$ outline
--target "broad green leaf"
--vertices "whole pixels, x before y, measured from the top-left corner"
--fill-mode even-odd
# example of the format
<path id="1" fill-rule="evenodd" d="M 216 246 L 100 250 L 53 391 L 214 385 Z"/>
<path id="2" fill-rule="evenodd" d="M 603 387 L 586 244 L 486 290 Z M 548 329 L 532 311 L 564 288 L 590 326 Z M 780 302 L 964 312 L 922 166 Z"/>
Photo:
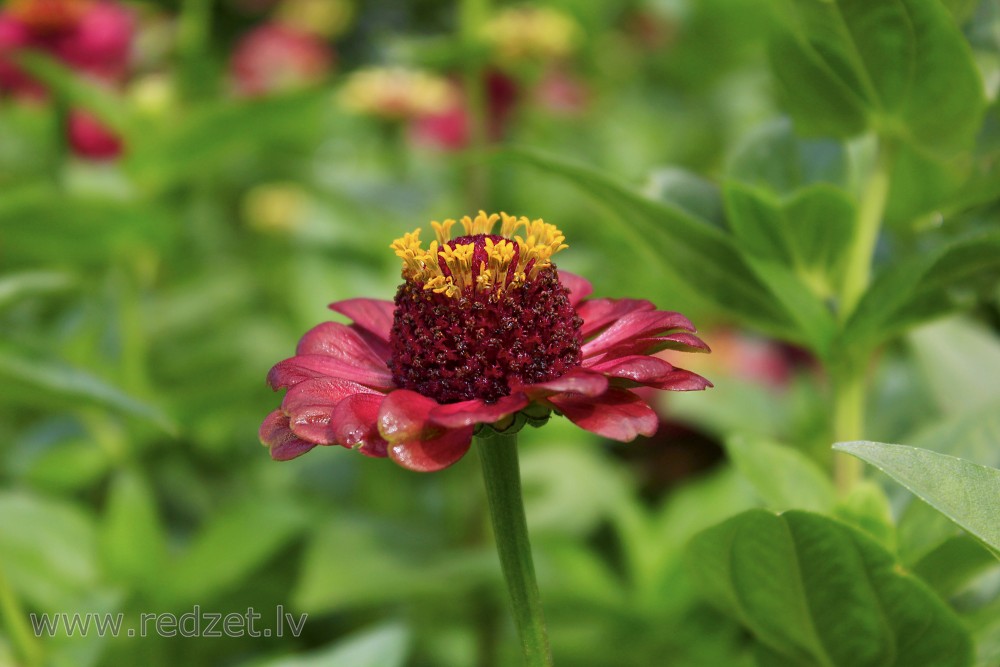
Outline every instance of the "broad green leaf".
<path id="1" fill-rule="evenodd" d="M 823 512 L 832 510 L 835 500 L 835 491 L 827 476 L 815 462 L 799 451 L 758 436 L 735 435 L 726 439 L 725 446 L 729 457 L 738 470 L 751 484 L 770 510 L 785 510 L 794 508 Z"/>
<path id="2" fill-rule="evenodd" d="M 1000 467 L 1000 451 L 995 443 L 1000 442 L 1000 400 L 971 412 L 966 412 L 921 430 L 905 438 L 914 446 L 969 460 L 978 461 L 994 467 Z M 942 544 L 962 532 L 956 525 L 935 509 L 898 487 L 894 487 L 903 495 L 902 501 L 910 500 L 898 521 L 899 553 L 906 565 L 913 565 Z"/>
<path id="3" fill-rule="evenodd" d="M 877 467 L 974 536 L 981 540 L 1000 556 L 1000 522 L 996 521 L 1000 513 L 1000 470 L 980 465 L 958 458 L 909 446 L 862 441 L 834 444 L 836 450 L 851 454 Z"/>
<path id="4" fill-rule="evenodd" d="M 313 614 L 369 606 L 418 597 L 453 596 L 495 580 L 498 575 L 493 550 L 454 551 L 447 556 L 431 560 L 420 557 L 420 541 L 414 542 L 404 530 L 380 524 L 373 520 L 361 521 L 346 516 L 324 524 L 315 533 L 305 552 L 300 578 L 291 596 L 295 606 Z M 443 588 L 441 581 L 447 581 L 448 585 Z"/>
<path id="5" fill-rule="evenodd" d="M 0 342 L 0 396 L 17 403 L 34 405 L 47 402 L 54 402 L 67 407 L 77 407 L 81 404 L 86 404 L 107 407 L 123 413 L 145 419 L 170 433 L 176 432 L 176 425 L 160 409 L 138 400 L 86 371 L 57 360 L 43 358 L 35 354 L 7 343 Z"/>
<path id="6" fill-rule="evenodd" d="M 856 212 L 854 204 L 843 191 L 826 184 L 807 186 L 780 200 L 763 191 L 731 180 L 724 187 L 728 224 L 746 251 L 762 258 L 781 262 L 798 273 L 801 282 L 809 286 L 818 295 L 825 298 L 838 291 L 845 255 L 853 238 Z"/>
<path id="7" fill-rule="evenodd" d="M 73 611 L 77 602 L 92 591 L 100 581 L 96 532 L 93 518 L 73 504 L 62 500 L 51 500 L 27 493 L 7 491 L 0 495 L 0 562 L 6 579 L 32 607 L 47 611 Z"/>
<path id="8" fill-rule="evenodd" d="M 651 174 L 643 193 L 651 199 L 678 207 L 693 217 L 709 222 L 718 227 L 724 227 L 724 209 L 721 194 L 716 184 L 698 175 L 678 167 L 659 168 Z"/>
<path id="9" fill-rule="evenodd" d="M 776 0 L 787 30 L 773 40 L 771 62 L 788 106 L 799 127 L 807 133 L 828 133 L 845 138 L 867 128 L 947 155 L 969 145 L 977 128 L 985 102 L 983 87 L 969 47 L 949 13 L 938 0 L 889 0 L 875 3 L 864 0 Z"/>
<path id="10" fill-rule="evenodd" d="M 868 124 L 864 102 L 813 49 L 787 34 L 778 33 L 770 40 L 768 53 L 775 80 L 779 100 L 794 120 L 797 131 L 807 137 L 850 137 L 864 132 Z"/>
<path id="11" fill-rule="evenodd" d="M 808 342 L 791 317 L 775 300 L 769 290 L 747 264 L 731 238 L 722 231 L 675 208 L 644 198 L 596 171 L 528 150 L 509 150 L 500 155 L 540 168 L 548 173 L 565 179 L 593 197 L 611 212 L 625 239 L 646 254 L 652 249 L 661 260 L 649 269 L 660 269 L 671 274 L 686 284 L 690 290 L 726 314 L 786 339 Z"/>
<path id="12" fill-rule="evenodd" d="M 971 642 L 959 618 L 919 580 L 902 572 L 889 553 L 865 535 L 835 520 L 798 510 L 777 515 L 761 510 L 750 510 L 700 534 L 690 544 L 688 557 L 707 597 L 742 622 L 764 646 L 758 656 L 769 656 L 766 665 L 821 665 L 829 667 L 968 667 L 972 657 Z"/>
<path id="13" fill-rule="evenodd" d="M 737 145 L 726 166 L 727 179 L 738 181 L 758 189 L 765 189 L 776 195 L 789 195 L 810 185 L 825 183 L 836 186 L 844 186 L 848 179 L 848 162 L 844 144 L 830 139 L 807 139 L 796 135 L 788 118 L 784 117 L 760 125 Z"/>
<path id="14" fill-rule="evenodd" d="M 106 568 L 113 578 L 134 585 L 143 586 L 158 580 L 167 555 L 166 536 L 160 520 L 155 497 L 147 481 L 138 471 L 126 469 L 119 472 L 112 480 L 108 492 L 101 529 L 101 545 Z"/>
<path id="15" fill-rule="evenodd" d="M 844 349 L 868 349 L 920 323 L 943 315 L 956 309 L 955 292 L 958 288 L 978 288 L 985 284 L 995 284 L 996 276 L 1000 275 L 1000 232 L 986 232 L 956 241 L 939 249 L 897 264 L 879 273 L 862 298 L 847 324 L 841 340 Z"/>
<path id="16" fill-rule="evenodd" d="M 948 539 L 929 552 L 913 565 L 913 572 L 938 592 L 941 596 L 946 598 L 956 593 L 960 588 L 974 577 L 990 568 L 996 568 L 997 558 L 978 541 L 966 534 L 961 534 Z"/>
<path id="17" fill-rule="evenodd" d="M 969 319 L 955 318 L 932 323 L 914 330 L 907 337 L 908 344 L 926 381 L 926 385 L 945 415 L 955 415 L 979 409 L 989 404 L 1000 402 L 1000 347 L 1000 340 L 995 333 Z"/>
<path id="18" fill-rule="evenodd" d="M 335 642 L 328 647 L 304 655 L 261 662 L 249 663 L 254 667 L 403 667 L 409 652 L 410 634 L 406 627 L 398 623 L 389 623 L 357 632 Z"/>
<path id="19" fill-rule="evenodd" d="M 839 499 L 833 512 L 833 516 L 865 532 L 876 540 L 885 548 L 895 553 L 897 544 L 897 538 L 892 509 L 889 499 L 881 486 L 868 480 L 861 480 L 844 496 Z"/>
<path id="20" fill-rule="evenodd" d="M 196 536 L 188 548 L 167 572 L 156 592 L 169 602 L 176 604 L 185 604 L 196 601 L 202 604 L 241 585 L 263 564 L 300 535 L 307 523 L 308 516 L 292 503 L 264 497 L 241 502 L 213 516 L 211 520 Z"/>

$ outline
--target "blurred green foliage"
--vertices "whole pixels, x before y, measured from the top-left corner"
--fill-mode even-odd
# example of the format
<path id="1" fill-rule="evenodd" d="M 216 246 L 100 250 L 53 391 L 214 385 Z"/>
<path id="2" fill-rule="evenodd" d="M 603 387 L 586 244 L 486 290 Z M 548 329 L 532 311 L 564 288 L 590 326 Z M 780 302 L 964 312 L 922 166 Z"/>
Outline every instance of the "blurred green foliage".
<path id="1" fill-rule="evenodd" d="M 548 103 L 545 65 L 506 69 L 520 95 L 500 137 L 454 150 L 419 143 L 413 129 L 344 112 L 335 95 L 351 71 L 376 62 L 420 67 L 478 82 L 489 59 L 459 34 L 461 6 L 438 0 L 354 3 L 350 26 L 331 38 L 339 63 L 318 83 L 249 99 L 233 95 L 229 58 L 241 35 L 281 11 L 262 1 L 131 3 L 140 18 L 134 78 L 121 89 L 106 89 L 42 53 L 22 54 L 17 62 L 50 89 L 49 99 L 0 101 L 0 665 L 234 665 L 280 667 L 502 666 L 518 663 L 474 453 L 442 473 L 423 476 L 345 451 L 322 450 L 279 465 L 257 443 L 257 426 L 278 401 L 263 382 L 272 363 L 291 355 L 300 333 L 329 317 L 328 302 L 354 297 L 391 298 L 399 275 L 388 243 L 427 221 L 495 209 L 553 221 L 570 240 L 559 266 L 590 278 L 598 295 L 642 297 L 691 317 L 716 353 L 689 363 L 717 385 L 705 395 L 671 395 L 658 403 L 664 422 L 659 437 L 626 445 L 607 443 L 558 419 L 521 439 L 527 510 L 556 663 L 577 666 L 996 665 L 1000 659 L 1000 569 L 987 550 L 945 517 L 880 475 L 836 490 L 830 444 L 843 438 L 902 442 L 994 468 L 1000 466 L 1000 211 L 999 12 L 994 1 L 724 0 L 549 2 L 579 25 L 578 48 L 556 64 L 579 96 Z M 183 614 L 195 607 L 224 614 L 260 610 L 266 628 L 279 607 L 308 617 L 301 637 L 129 637 L 145 612 Z M 86 108 L 124 139 L 125 153 L 114 161 L 92 162 L 70 155 L 62 129 L 70 106 Z M 121 636 L 34 637 L 29 613 L 122 612 Z M 973 493 L 947 515 L 997 548 L 984 504 L 962 474 L 927 465 L 919 485 L 945 478 L 952 493 Z M 839 428 L 840 391 L 862 385 L 861 433 Z M 876 232 L 865 255 L 866 219 Z M 933 488 L 920 496 L 941 509 Z"/>

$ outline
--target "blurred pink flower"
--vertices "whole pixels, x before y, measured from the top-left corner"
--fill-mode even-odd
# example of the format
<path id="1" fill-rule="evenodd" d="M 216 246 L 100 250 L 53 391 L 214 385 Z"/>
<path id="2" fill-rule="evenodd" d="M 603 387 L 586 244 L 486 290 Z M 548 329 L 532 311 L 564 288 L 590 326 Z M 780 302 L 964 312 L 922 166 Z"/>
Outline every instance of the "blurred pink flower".
<path id="1" fill-rule="evenodd" d="M 88 78 L 110 85 L 120 85 L 127 77 L 132 40 L 136 28 L 132 14 L 124 5 L 108 1 L 74 0 L 14 0 L 0 14 L 0 89 L 22 98 L 43 99 L 47 96 L 44 86 L 30 78 L 10 61 L 10 56 L 21 50 L 28 49 L 45 52 Z M 122 149 L 121 141 L 106 129 L 89 113 L 76 109 L 71 112 L 67 121 L 68 143 L 79 156 L 94 159 L 108 159 L 118 156 Z"/>
<path id="2" fill-rule="evenodd" d="M 403 262 L 403 281 L 393 302 L 358 298 L 331 304 L 333 310 L 352 319 L 354 324 L 322 323 L 304 335 L 294 356 L 273 366 L 267 378 L 273 389 L 288 388 L 280 408 L 266 416 L 259 435 L 275 460 L 293 459 L 319 445 L 340 445 L 374 457 L 388 457 L 412 471 L 435 471 L 453 464 L 465 454 L 477 429 L 506 430 L 543 422 L 553 410 L 586 430 L 621 442 L 656 433 L 658 416 L 631 388 L 644 387 L 675 391 L 700 390 L 712 386 L 708 380 L 651 355 L 660 350 L 709 351 L 682 314 L 656 310 L 650 301 L 631 299 L 585 299 L 592 289 L 585 279 L 558 271 L 549 258 L 565 246 L 559 230 L 543 221 L 480 212 L 476 219 L 462 218 L 463 235 L 451 237 L 452 220 L 432 224 L 438 238 L 425 251 L 416 230 L 391 245 Z M 501 235 L 491 232 L 502 216 Z"/>
<path id="3" fill-rule="evenodd" d="M 460 90 L 453 98 L 453 102 L 446 109 L 433 113 L 424 114 L 414 119 L 410 129 L 410 135 L 415 143 L 444 150 L 460 150 L 468 146 L 471 136 L 471 130 L 468 103 L 464 91 Z M 498 70 L 488 70 L 485 76 L 486 112 L 486 128 L 489 141 L 500 141 L 506 133 L 510 119 L 516 108 L 520 95 L 518 84 L 512 79 Z"/>
<path id="4" fill-rule="evenodd" d="M 86 111 L 76 109 L 71 111 L 67 120 L 67 128 L 68 140 L 73 151 L 78 155 L 85 158 L 96 160 L 107 160 L 116 158 L 122 153 L 123 147 L 121 139 L 102 125 L 99 121 Z"/>
<path id="5" fill-rule="evenodd" d="M 250 97 L 292 90 L 315 84 L 323 80 L 333 68 L 335 57 L 329 44 L 315 35 L 278 23 L 271 23 L 260 26 L 243 36 L 232 53 L 229 66 L 234 89 L 238 95 Z"/>

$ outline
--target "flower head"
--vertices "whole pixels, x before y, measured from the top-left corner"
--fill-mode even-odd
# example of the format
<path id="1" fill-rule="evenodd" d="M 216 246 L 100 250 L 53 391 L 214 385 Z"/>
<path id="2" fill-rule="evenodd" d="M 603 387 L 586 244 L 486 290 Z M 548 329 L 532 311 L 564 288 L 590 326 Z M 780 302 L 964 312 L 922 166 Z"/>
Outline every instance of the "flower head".
<path id="1" fill-rule="evenodd" d="M 494 49 L 500 61 L 511 64 L 530 62 L 544 63 L 569 57 L 575 49 L 580 36 L 580 28 L 572 17 L 556 9 L 542 6 L 523 5 L 505 8 L 492 17 L 483 27 L 482 36 Z"/>
<path id="2" fill-rule="evenodd" d="M 352 112 L 392 121 L 408 120 L 429 114 L 444 112 L 454 105 L 458 93 L 454 85 L 445 78 L 424 71 L 411 69 L 372 67 L 353 72 L 340 90 L 339 99 L 344 108 Z"/>
<path id="3" fill-rule="evenodd" d="M 707 380 L 653 355 L 660 350 L 709 351 L 689 321 L 679 313 L 659 311 L 649 301 L 630 299 L 584 299 L 592 289 L 586 280 L 557 270 L 551 258 L 566 247 L 564 235 L 553 225 L 541 220 L 480 212 L 477 217 L 431 223 L 435 236 L 424 248 L 419 229 L 396 240 L 391 247 L 402 262 L 402 281 L 394 302 L 355 298 L 329 306 L 354 321 L 350 326 L 329 321 L 312 329 L 301 339 L 295 356 L 274 365 L 267 380 L 274 389 L 288 388 L 281 407 L 266 418 L 259 434 L 274 459 L 292 459 L 319 445 L 339 444 L 373 457 L 389 456 L 406 468 L 421 471 L 439 470 L 457 461 L 468 449 L 476 429 L 506 430 L 544 422 L 552 412 L 564 415 L 580 427 L 609 438 L 626 441 L 655 432 L 659 420 L 646 402 L 630 389 L 643 386 L 667 390 L 697 390 L 712 386 Z"/>
<path id="4" fill-rule="evenodd" d="M 321 82 L 333 67 L 334 55 L 332 48 L 322 39 L 311 33 L 292 26 L 279 23 L 269 23 L 260 26 L 246 34 L 239 42 L 233 52 L 229 66 L 235 92 L 240 96 L 252 97 L 304 88 Z"/>

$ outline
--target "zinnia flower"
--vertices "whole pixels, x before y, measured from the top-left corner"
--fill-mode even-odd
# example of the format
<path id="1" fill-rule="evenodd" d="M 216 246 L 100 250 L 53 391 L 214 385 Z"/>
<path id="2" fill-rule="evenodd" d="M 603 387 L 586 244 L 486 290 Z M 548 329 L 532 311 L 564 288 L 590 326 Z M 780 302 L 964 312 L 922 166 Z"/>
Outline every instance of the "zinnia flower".
<path id="1" fill-rule="evenodd" d="M 280 409 L 269 414 L 259 431 L 274 460 L 292 459 L 319 445 L 340 445 L 374 457 L 390 457 L 404 467 L 418 471 L 439 470 L 456 462 L 469 449 L 473 434 L 489 428 L 498 431 L 543 423 L 555 411 L 586 430 L 620 442 L 655 433 L 659 421 L 653 409 L 630 388 L 644 386 L 666 390 L 699 390 L 712 386 L 704 377 L 676 367 L 652 353 L 662 350 L 709 351 L 687 318 L 676 312 L 657 311 L 650 301 L 633 299 L 585 299 L 592 289 L 585 279 L 557 270 L 550 257 L 566 247 L 561 231 L 544 221 L 481 212 L 474 220 L 466 216 L 460 223 L 463 235 L 452 235 L 455 220 L 431 223 L 438 237 L 424 249 L 417 230 L 396 240 L 391 246 L 403 261 L 403 281 L 393 302 L 356 298 L 331 304 L 330 308 L 354 321 L 352 325 L 326 321 L 304 334 L 294 356 L 273 366 L 267 378 L 273 389 L 288 388 Z M 500 235 L 492 232 L 497 222 L 501 222 Z"/>
<path id="2" fill-rule="evenodd" d="M 335 58 L 332 48 L 322 39 L 311 33 L 279 23 L 270 23 L 259 26 L 244 36 L 235 48 L 230 61 L 230 73 L 235 91 L 239 96 L 252 97 L 304 88 L 321 82 L 332 69 Z"/>

